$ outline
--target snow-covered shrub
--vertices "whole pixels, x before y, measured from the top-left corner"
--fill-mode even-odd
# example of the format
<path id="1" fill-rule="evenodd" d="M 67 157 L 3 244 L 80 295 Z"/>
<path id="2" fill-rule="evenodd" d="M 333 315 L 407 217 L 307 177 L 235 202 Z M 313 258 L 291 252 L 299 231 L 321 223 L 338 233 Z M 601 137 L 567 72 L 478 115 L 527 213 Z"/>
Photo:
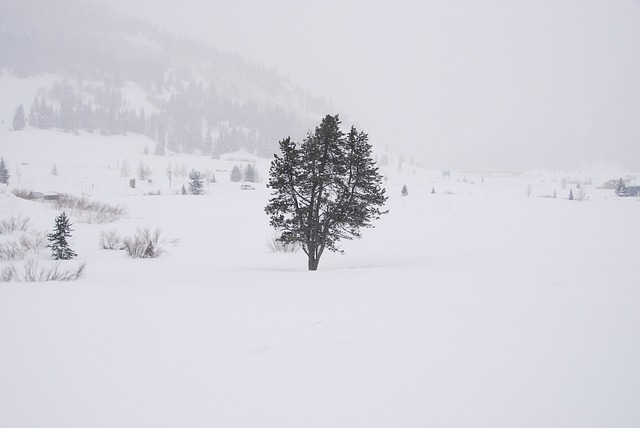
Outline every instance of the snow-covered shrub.
<path id="1" fill-rule="evenodd" d="M 278 240 L 278 236 L 274 234 L 274 236 L 266 240 L 266 244 L 268 248 L 271 252 L 280 253 L 295 253 L 299 251 L 301 247 L 300 243 L 286 243 Z"/>
<path id="2" fill-rule="evenodd" d="M 14 232 L 23 232 L 28 230 L 30 226 L 30 218 L 19 214 L 0 220 L 0 235 L 6 235 L 10 234 Z"/>
<path id="3" fill-rule="evenodd" d="M 103 249 L 112 250 L 120 250 L 125 249 L 121 237 L 115 229 L 112 229 L 108 231 L 102 231 L 99 236 L 99 247 Z"/>
<path id="4" fill-rule="evenodd" d="M 113 205 L 97 201 L 93 201 L 85 197 L 78 197 L 67 194 L 60 194 L 54 202 L 55 209 L 67 209 L 76 217 L 80 218 L 87 223 L 107 223 L 115 221 L 119 219 L 126 214 L 126 209 L 121 204 Z"/>
<path id="5" fill-rule="evenodd" d="M 143 228 L 139 227 L 136 232 L 132 237 L 125 238 L 123 242 L 124 248 L 129 256 L 133 258 L 154 258 L 160 255 L 161 251 L 158 245 L 159 238 L 161 233 L 160 229 L 156 228 L 153 232 L 147 227 Z"/>
<path id="6" fill-rule="evenodd" d="M 0 261 L 12 261 L 21 260 L 31 253 L 36 253 L 46 247 L 46 235 L 42 232 L 22 232 L 19 236 L 7 238 L 0 241 Z"/>
<path id="7" fill-rule="evenodd" d="M 34 282 L 57 281 L 73 281 L 79 279 L 83 274 L 86 268 L 86 263 L 77 264 L 66 269 L 61 269 L 61 264 L 58 262 L 41 267 L 37 260 L 29 260 L 21 266 L 17 266 L 12 264 L 4 268 L 0 273 L 0 282 L 8 282 L 12 281 L 21 282 Z"/>

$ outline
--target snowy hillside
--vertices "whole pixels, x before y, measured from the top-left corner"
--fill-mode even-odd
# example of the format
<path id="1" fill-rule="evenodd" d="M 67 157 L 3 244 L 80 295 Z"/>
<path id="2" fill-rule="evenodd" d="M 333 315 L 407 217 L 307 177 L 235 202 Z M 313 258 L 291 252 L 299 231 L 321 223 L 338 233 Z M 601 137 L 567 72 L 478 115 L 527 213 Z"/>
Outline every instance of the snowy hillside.
<path id="1" fill-rule="evenodd" d="M 28 127 L 43 129 L 61 129 L 68 132 L 87 131 L 108 135 L 143 134 L 157 142 L 159 155 L 166 150 L 218 156 L 225 153 L 243 150 L 264 156 L 272 156 L 282 135 L 304 136 L 317 119 L 332 109 L 324 100 L 309 95 L 273 70 L 202 43 L 165 33 L 145 22 L 121 15 L 108 8 L 89 1 L 71 0 L 7 0 L 0 15 L 0 87 L 8 95 L 0 101 L 0 129 L 14 129 L 14 113 L 22 106 Z"/>
<path id="2" fill-rule="evenodd" d="M 620 198 L 597 185 L 619 176 L 619 172 L 452 173 L 447 179 L 441 172 L 393 165 L 385 168 L 389 213 L 360 240 L 344 243 L 345 255 L 325 254 L 317 272 L 307 272 L 304 254 L 271 253 L 265 244 L 273 235 L 263 210 L 270 193 L 262 181 L 246 192 L 230 180 L 230 170 L 241 161 L 180 154 L 153 157 L 154 142 L 146 137 L 103 136 L 28 129 L 0 132 L 0 154 L 7 164 L 12 182 L 0 192 L 0 219 L 27 215 L 34 230 L 49 232 L 59 211 L 52 202 L 20 199 L 10 191 L 65 192 L 124 207 L 127 213 L 110 223 L 88 222 L 81 212 L 69 212 L 74 230 L 71 244 L 80 259 L 62 263 L 63 268 L 86 262 L 86 274 L 75 282 L 0 283 L 0 426 L 129 427 L 426 427 L 634 427 L 639 425 L 640 371 L 638 251 L 640 204 L 636 198 Z M 123 251 L 100 249 L 99 234 L 110 231 L 129 237 L 139 227 L 160 228 L 159 258 L 131 259 Z M 215 173 L 216 182 L 206 184 L 204 196 L 176 194 L 187 178 L 175 174 L 170 188 L 167 166 L 173 171 L 196 169 Z M 141 163 L 151 171 L 150 180 L 128 187 Z M 47 249 L 32 255 L 43 267 L 52 264 Z M 578 193 L 579 182 L 586 200 L 567 200 L 568 192 Z M 256 162 L 261 177 L 267 177 L 268 159 Z M 125 160 L 131 166 L 128 177 L 121 174 Z M 24 262 L 0 261 L 2 268 Z M 399 196 L 404 183 L 409 196 Z"/>

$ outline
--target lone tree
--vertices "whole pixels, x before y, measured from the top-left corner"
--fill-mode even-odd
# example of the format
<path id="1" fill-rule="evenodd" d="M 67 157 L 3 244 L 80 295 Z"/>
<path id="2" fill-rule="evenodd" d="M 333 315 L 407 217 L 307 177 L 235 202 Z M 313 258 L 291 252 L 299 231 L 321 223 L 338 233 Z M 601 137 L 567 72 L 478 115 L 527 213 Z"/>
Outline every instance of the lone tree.
<path id="1" fill-rule="evenodd" d="M 12 129 L 15 130 L 22 130 L 25 128 L 26 124 L 26 120 L 24 108 L 22 104 L 20 104 L 17 108 L 14 114 L 13 118 Z"/>
<path id="2" fill-rule="evenodd" d="M 203 182 L 202 176 L 200 172 L 192 169 L 189 175 L 189 192 L 194 195 L 201 195 L 204 193 Z"/>
<path id="3" fill-rule="evenodd" d="M 401 190 L 401 195 L 403 196 L 407 196 L 409 192 L 408 189 L 408 187 L 404 184 Z"/>
<path id="4" fill-rule="evenodd" d="M 5 162 L 3 158 L 0 158 L 0 184 L 8 184 L 10 176 L 9 172 L 6 166 Z"/>
<path id="5" fill-rule="evenodd" d="M 67 217 L 65 211 L 55 219 L 55 224 L 53 232 L 47 235 L 47 237 L 51 244 L 46 247 L 51 249 L 53 258 L 56 260 L 69 260 L 78 256 L 69 246 L 67 240 L 71 235 L 72 230 L 71 227 L 72 225 Z"/>
<path id="6" fill-rule="evenodd" d="M 372 157 L 367 135 L 353 127 L 346 136 L 340 129 L 340 121 L 338 116 L 327 115 L 316 129 L 299 145 L 287 138 L 279 142 L 281 154 L 275 156 L 270 168 L 268 185 L 272 190 L 272 197 L 265 209 L 270 218 L 270 224 L 280 232 L 279 241 L 285 244 L 299 243 L 308 257 L 308 270 L 317 270 L 320 258 L 325 249 L 342 252 L 337 245 L 340 239 L 360 238 L 360 229 L 371 227 L 371 222 L 387 212 L 380 210 L 387 198 L 381 184 L 382 178 Z"/>

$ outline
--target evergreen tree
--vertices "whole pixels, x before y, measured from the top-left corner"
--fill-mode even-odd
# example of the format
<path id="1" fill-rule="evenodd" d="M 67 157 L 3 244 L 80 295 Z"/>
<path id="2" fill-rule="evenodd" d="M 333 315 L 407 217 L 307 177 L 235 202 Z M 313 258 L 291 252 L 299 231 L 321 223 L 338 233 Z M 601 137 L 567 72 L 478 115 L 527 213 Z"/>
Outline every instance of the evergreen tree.
<path id="1" fill-rule="evenodd" d="M 570 191 L 568 199 L 570 200 L 574 200 L 574 196 L 571 188 Z"/>
<path id="2" fill-rule="evenodd" d="M 432 187 L 431 194 L 435 194 L 436 192 L 434 187 Z"/>
<path id="3" fill-rule="evenodd" d="M 39 119 L 38 121 L 37 104 L 37 97 L 30 109 L 29 116 L 29 122 L 30 126 L 37 128 L 40 128 Z"/>
<path id="4" fill-rule="evenodd" d="M 406 185 L 407 184 L 404 184 L 401 190 L 401 195 L 403 196 L 407 196 L 409 192 L 408 193 L 408 189 Z"/>
<path id="5" fill-rule="evenodd" d="M 149 169 L 142 161 L 140 161 L 138 167 L 138 178 L 141 180 L 146 180 L 148 179 L 148 175 Z"/>
<path id="6" fill-rule="evenodd" d="M 189 183 L 189 192 L 194 195 L 202 195 L 204 192 L 202 176 L 200 172 L 192 169 L 189 175 L 190 182 Z"/>
<path id="7" fill-rule="evenodd" d="M 52 168 L 51 173 L 52 175 L 57 176 L 58 174 L 58 170 L 56 165 L 54 164 Z"/>
<path id="8" fill-rule="evenodd" d="M 308 270 L 316 270 L 324 250 L 339 251 L 338 242 L 342 239 L 360 238 L 360 228 L 372 227 L 370 223 L 386 212 L 380 210 L 387 198 L 381 186 L 382 180 L 372 156 L 368 136 L 352 127 L 346 136 L 341 130 L 338 116 L 327 115 L 316 129 L 299 146 L 288 137 L 280 142 L 281 155 L 275 155 L 270 168 L 268 187 L 272 188 L 272 197 L 265 209 L 270 218 L 270 224 L 281 232 L 278 240 L 286 244 L 300 243 L 308 259 Z"/>
<path id="9" fill-rule="evenodd" d="M 9 182 L 10 175 L 3 158 L 0 158 L 0 184 L 8 184 Z"/>
<path id="10" fill-rule="evenodd" d="M 160 156 L 164 156 L 165 154 L 165 144 L 166 146 L 165 138 L 164 134 L 160 134 L 158 138 L 155 150 L 155 155 Z"/>
<path id="11" fill-rule="evenodd" d="M 616 195 L 623 197 L 625 197 L 629 195 L 629 193 L 626 185 L 622 178 L 621 177 L 617 183 L 616 182 L 616 187 L 615 191 Z"/>
<path id="12" fill-rule="evenodd" d="M 20 104 L 17 108 L 14 114 L 13 119 L 13 125 L 12 129 L 15 130 L 21 130 L 25 128 L 26 124 L 26 120 L 24 108 L 22 104 Z"/>
<path id="13" fill-rule="evenodd" d="M 242 181 L 243 177 L 242 171 L 240 166 L 239 165 L 235 165 L 232 169 L 230 177 L 231 182 L 238 182 Z"/>
<path id="14" fill-rule="evenodd" d="M 249 163 L 250 164 L 247 164 L 244 170 L 244 181 L 254 183 L 258 181 L 258 177 L 257 170 L 253 164 Z"/>
<path id="15" fill-rule="evenodd" d="M 187 195 L 187 191 L 184 185 L 182 185 L 181 190 L 181 194 L 183 195 Z"/>
<path id="16" fill-rule="evenodd" d="M 211 129 L 208 129 L 205 135 L 203 142 L 203 154 L 207 154 L 208 155 L 213 153 L 213 139 L 211 131 Z"/>
<path id="17" fill-rule="evenodd" d="M 72 224 L 70 223 L 65 211 L 55 219 L 54 231 L 46 236 L 51 244 L 46 247 L 51 249 L 53 258 L 56 260 L 69 260 L 78 256 L 68 245 L 67 238 L 71 237 L 71 233 L 74 229 L 71 229 Z"/>

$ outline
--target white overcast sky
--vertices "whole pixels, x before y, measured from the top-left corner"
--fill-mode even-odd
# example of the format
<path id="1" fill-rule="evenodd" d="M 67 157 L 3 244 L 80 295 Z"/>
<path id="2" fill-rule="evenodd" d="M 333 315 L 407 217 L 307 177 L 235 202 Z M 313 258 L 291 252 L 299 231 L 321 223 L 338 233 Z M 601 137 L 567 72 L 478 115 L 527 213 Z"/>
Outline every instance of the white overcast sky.
<path id="1" fill-rule="evenodd" d="M 141 0 L 102 0 L 118 10 L 140 17 L 174 33 L 185 34 L 272 67 L 310 93 L 330 99 L 337 110 L 370 134 L 372 143 L 423 161 L 431 167 L 470 169 L 518 169 L 536 167 L 574 167 L 589 161 L 613 161 L 627 168 L 640 169 L 640 0 L 499 0 L 383 1 L 345 0 L 307 1 L 281 0 L 259 1 Z"/>

